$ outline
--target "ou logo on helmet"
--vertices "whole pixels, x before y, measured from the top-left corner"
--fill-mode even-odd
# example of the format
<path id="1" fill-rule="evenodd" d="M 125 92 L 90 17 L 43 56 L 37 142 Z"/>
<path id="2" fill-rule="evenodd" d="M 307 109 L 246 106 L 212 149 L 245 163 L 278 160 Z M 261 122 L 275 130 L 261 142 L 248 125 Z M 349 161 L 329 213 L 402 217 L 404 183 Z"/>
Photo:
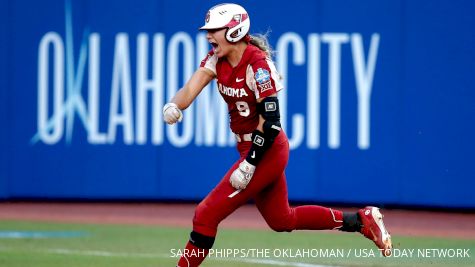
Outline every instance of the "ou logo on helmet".
<path id="1" fill-rule="evenodd" d="M 209 23 L 210 19 L 210 11 L 208 11 L 205 19 L 205 23 Z"/>

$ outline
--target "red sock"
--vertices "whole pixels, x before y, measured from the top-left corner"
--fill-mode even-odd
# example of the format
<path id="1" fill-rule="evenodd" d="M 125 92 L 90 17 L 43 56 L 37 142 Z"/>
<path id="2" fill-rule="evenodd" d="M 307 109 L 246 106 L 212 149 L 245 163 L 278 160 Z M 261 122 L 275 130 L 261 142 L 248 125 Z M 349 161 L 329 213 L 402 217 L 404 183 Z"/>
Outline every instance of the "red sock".
<path id="1" fill-rule="evenodd" d="M 209 251 L 208 249 L 202 249 L 195 246 L 191 243 L 190 244 L 189 240 L 178 263 L 177 267 L 194 267 L 198 266 L 203 262 L 207 255 L 208 255 Z"/>
<path id="2" fill-rule="evenodd" d="M 296 224 L 296 230 L 330 230 L 341 227 L 343 222 L 343 212 L 320 206 L 311 205 L 313 206 L 301 206 L 294 208 L 297 223 Z"/>

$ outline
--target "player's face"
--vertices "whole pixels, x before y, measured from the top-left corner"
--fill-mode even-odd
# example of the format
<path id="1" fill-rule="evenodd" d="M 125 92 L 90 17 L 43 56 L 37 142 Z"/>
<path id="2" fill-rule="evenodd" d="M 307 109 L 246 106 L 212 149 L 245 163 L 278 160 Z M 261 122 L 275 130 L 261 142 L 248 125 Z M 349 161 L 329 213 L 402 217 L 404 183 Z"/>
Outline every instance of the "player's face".
<path id="1" fill-rule="evenodd" d="M 217 56 L 219 58 L 226 56 L 229 51 L 230 46 L 232 46 L 225 38 L 226 29 L 224 28 L 222 29 L 212 30 L 208 30 L 207 33 L 207 38 L 209 42 L 212 46 L 214 50 L 214 52 Z"/>

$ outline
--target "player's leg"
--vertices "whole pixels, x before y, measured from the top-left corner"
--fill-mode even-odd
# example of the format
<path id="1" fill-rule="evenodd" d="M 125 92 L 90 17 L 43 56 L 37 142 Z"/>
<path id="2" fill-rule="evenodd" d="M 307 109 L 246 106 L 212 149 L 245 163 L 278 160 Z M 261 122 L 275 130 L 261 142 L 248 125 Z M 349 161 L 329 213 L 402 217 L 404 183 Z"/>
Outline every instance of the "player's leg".
<path id="1" fill-rule="evenodd" d="M 257 207 L 270 227 L 276 231 L 309 230 L 315 230 L 338 229 L 342 231 L 353 232 L 360 232 L 366 237 L 374 242 L 378 248 L 382 250 L 384 256 L 390 255 L 392 247 L 391 238 L 383 223 L 382 216 L 377 207 L 367 207 L 356 212 L 345 212 L 325 207 L 314 205 L 299 206 L 294 208 L 289 207 L 288 196 L 285 176 L 283 173 L 281 178 L 261 192 L 255 198 Z"/>
<path id="2" fill-rule="evenodd" d="M 213 245 L 219 223 L 223 220 L 238 208 L 254 197 L 257 193 L 261 191 L 272 182 L 272 177 L 278 177 L 278 173 L 284 170 L 275 168 L 267 172 L 272 175 L 264 175 L 263 171 L 270 168 L 276 162 L 280 165 L 285 166 L 287 159 L 286 155 L 280 155 L 276 145 L 275 151 L 269 150 L 274 153 L 281 156 L 277 161 L 263 161 L 264 168 L 257 168 L 255 175 L 246 188 L 232 197 L 229 196 L 236 191 L 231 185 L 229 181 L 230 176 L 237 167 L 242 159 L 236 162 L 230 169 L 220 182 L 198 205 L 195 210 L 195 214 L 193 220 L 193 229 L 185 251 L 189 251 L 188 255 L 183 255 L 178 264 L 179 267 L 198 266 L 206 257 L 209 250 Z"/>
<path id="3" fill-rule="evenodd" d="M 287 188 L 285 174 L 282 173 L 278 180 L 277 180 L 255 196 L 256 205 L 269 226 L 276 231 L 309 230 L 319 230 L 336 229 L 342 227 L 343 223 L 343 214 L 341 211 L 315 205 L 308 205 L 292 208 L 289 206 Z"/>
<path id="4" fill-rule="evenodd" d="M 200 254 L 192 253 L 199 256 L 191 258 L 181 257 L 179 264 L 180 267 L 187 266 L 198 266 L 205 258 L 214 241 L 219 223 L 238 208 L 252 198 L 277 179 L 284 170 L 288 160 L 288 142 L 283 132 L 275 141 L 272 147 L 266 153 L 255 172 L 252 179 L 245 189 L 232 197 L 229 196 L 236 191 L 230 184 L 229 179 L 232 173 L 246 156 L 251 144 L 250 142 L 246 142 L 238 143 L 238 147 L 241 157 L 229 170 L 220 182 L 196 208 L 193 220 L 193 231 L 190 236 L 190 240 L 187 245 L 187 249 L 194 251 L 201 252 Z"/>
<path id="5" fill-rule="evenodd" d="M 197 205 L 193 219 L 193 230 L 190 234 L 189 240 L 185 248 L 184 253 L 180 259 L 177 266 L 180 267 L 190 267 L 199 266 L 207 256 L 214 243 L 219 223 L 247 200 L 243 194 L 235 198 L 227 198 L 234 190 L 229 182 L 229 177 L 234 169 L 237 168 L 239 162 L 236 162 L 230 169 L 217 186 Z"/>

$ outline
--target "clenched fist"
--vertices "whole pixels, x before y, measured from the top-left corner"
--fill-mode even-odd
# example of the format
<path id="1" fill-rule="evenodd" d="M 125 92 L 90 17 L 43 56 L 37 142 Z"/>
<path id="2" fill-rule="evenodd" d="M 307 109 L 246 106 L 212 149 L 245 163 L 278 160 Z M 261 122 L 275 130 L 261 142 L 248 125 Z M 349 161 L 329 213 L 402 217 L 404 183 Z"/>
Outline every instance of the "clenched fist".
<path id="1" fill-rule="evenodd" d="M 237 189 L 245 189 L 250 181 L 253 175 L 256 168 L 256 167 L 245 160 L 243 160 L 239 165 L 239 167 L 231 174 L 230 178 L 230 182 L 233 187 Z"/>
<path id="2" fill-rule="evenodd" d="M 183 114 L 181 110 L 179 109 L 175 103 L 167 103 L 163 108 L 163 118 L 166 123 L 171 125 L 176 123 L 177 122 L 181 122 L 183 117 Z"/>

